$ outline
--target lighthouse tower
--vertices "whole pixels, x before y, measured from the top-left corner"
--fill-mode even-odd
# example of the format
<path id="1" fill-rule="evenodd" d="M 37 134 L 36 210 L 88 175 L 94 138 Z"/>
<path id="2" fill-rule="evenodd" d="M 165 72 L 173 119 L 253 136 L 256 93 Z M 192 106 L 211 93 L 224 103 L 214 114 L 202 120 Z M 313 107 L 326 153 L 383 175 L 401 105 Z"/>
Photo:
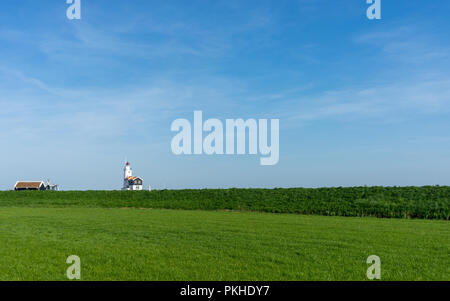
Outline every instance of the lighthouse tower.
<path id="1" fill-rule="evenodd" d="M 130 166 L 130 163 L 128 162 L 126 162 L 126 164 L 124 168 L 124 179 L 128 179 L 128 177 L 132 177 L 132 170 Z"/>
<path id="2" fill-rule="evenodd" d="M 124 169 L 124 182 L 122 190 L 142 190 L 143 182 L 142 178 L 132 176 L 132 170 L 129 162 L 126 162 Z"/>

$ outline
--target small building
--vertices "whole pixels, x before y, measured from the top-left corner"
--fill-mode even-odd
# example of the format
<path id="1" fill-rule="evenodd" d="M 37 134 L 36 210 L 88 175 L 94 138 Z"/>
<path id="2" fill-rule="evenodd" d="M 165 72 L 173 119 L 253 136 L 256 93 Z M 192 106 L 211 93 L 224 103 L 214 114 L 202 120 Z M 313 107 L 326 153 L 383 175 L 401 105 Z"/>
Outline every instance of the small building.
<path id="1" fill-rule="evenodd" d="M 122 190 L 142 190 L 143 188 L 143 182 L 142 178 L 133 176 L 132 174 L 132 170 L 129 162 L 126 162 L 124 169 L 124 182 Z"/>
<path id="2" fill-rule="evenodd" d="M 19 190 L 47 190 L 47 186 L 45 185 L 43 181 L 17 181 L 14 187 L 14 190 L 18 191 Z"/>
<path id="3" fill-rule="evenodd" d="M 14 190 L 58 190 L 58 185 L 56 184 L 51 184 L 49 180 L 48 180 L 46 185 L 43 181 L 17 181 L 14 187 Z"/>
<path id="4" fill-rule="evenodd" d="M 59 184 L 52 184 L 48 178 L 47 183 L 46 189 L 49 190 L 57 191 L 59 190 L 58 185 Z"/>

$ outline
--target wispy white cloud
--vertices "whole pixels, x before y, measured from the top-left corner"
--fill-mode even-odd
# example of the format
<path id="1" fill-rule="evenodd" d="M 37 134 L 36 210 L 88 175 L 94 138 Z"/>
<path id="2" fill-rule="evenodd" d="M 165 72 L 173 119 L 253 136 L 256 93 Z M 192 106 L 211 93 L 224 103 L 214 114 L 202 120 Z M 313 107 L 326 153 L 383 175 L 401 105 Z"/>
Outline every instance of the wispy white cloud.
<path id="1" fill-rule="evenodd" d="M 419 81 L 387 84 L 379 86 L 373 86 L 369 88 L 359 88 L 324 92 L 319 95 L 311 95 L 307 97 L 301 97 L 289 100 L 281 107 L 288 108 L 281 114 L 290 120 L 307 121 L 334 119 L 346 120 L 350 121 L 371 119 L 383 122 L 390 121 L 388 122 L 402 121 L 406 119 L 415 118 L 419 115 L 428 114 L 441 114 L 446 112 L 450 112 L 450 78 L 433 81 Z"/>
<path id="2" fill-rule="evenodd" d="M 238 91 L 239 87 L 236 83 L 225 79 L 219 79 L 209 78 L 207 82 L 203 81 L 188 80 L 184 82 L 178 82 L 167 79 L 150 80 L 139 84 L 105 88 L 96 87 L 76 89 L 55 87 L 19 71 L 1 67 L 0 76 L 9 78 L 13 84 L 1 87 L 0 103 L 4 109 L 1 113 L 0 125 L 11 130 L 2 132 L 3 139 L 8 139 L 12 137 L 33 138 L 38 139 L 43 133 L 68 140 L 79 139 L 113 139 L 126 137 L 130 134 L 145 136 L 150 134 L 157 137 L 169 129 L 171 120 L 193 114 L 193 103 L 197 108 L 214 112 L 223 112 L 240 106 L 225 91 Z"/>
<path id="3" fill-rule="evenodd" d="M 356 81 L 353 85 L 312 93 L 308 91 L 301 92 L 296 95 L 286 95 L 279 99 L 275 112 L 284 117 L 291 122 L 291 126 L 297 126 L 296 122 L 318 122 L 326 120 L 354 121 L 375 120 L 382 123 L 401 122 L 423 116 L 444 114 L 450 112 L 450 76 L 443 66 L 450 66 L 449 45 L 442 42 L 438 35 L 432 35 L 414 26 L 402 26 L 386 31 L 375 31 L 363 33 L 354 37 L 353 42 L 362 45 L 368 45 L 373 48 L 373 64 L 388 62 L 389 69 L 381 69 L 380 73 L 369 82 L 361 83 Z"/>
<path id="4" fill-rule="evenodd" d="M 379 50 L 384 59 L 392 59 L 401 62 L 412 64 L 430 64 L 431 62 L 444 61 L 449 62 L 449 58 L 450 46 L 442 42 L 438 33 L 430 34 L 430 31 L 424 31 L 417 26 L 402 26 L 383 31 L 373 31 L 358 35 L 353 38 L 356 43 L 371 45 L 374 47 L 376 54 Z"/>

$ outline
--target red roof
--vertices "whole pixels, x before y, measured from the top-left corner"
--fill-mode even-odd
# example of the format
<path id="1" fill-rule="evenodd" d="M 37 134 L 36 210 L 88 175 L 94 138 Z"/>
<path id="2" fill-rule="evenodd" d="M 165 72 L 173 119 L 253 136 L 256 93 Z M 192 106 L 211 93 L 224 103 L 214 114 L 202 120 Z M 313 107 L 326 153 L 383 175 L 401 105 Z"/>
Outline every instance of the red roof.
<path id="1" fill-rule="evenodd" d="M 17 182 L 15 186 L 16 189 L 38 189 L 42 186 L 40 185 L 44 185 L 44 184 L 42 181 L 40 182 L 35 181 L 37 182 Z"/>

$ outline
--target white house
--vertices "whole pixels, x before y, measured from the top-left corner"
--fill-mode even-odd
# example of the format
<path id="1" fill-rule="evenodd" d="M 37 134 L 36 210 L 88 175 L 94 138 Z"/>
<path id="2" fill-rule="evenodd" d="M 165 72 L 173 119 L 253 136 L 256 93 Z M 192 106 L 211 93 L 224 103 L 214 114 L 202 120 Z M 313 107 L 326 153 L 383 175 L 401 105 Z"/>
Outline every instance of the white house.
<path id="1" fill-rule="evenodd" d="M 132 174 L 132 170 L 129 162 L 126 162 L 126 164 L 124 168 L 124 182 L 122 190 L 142 190 L 143 188 L 143 182 L 142 178 L 138 177 L 134 177 Z"/>

